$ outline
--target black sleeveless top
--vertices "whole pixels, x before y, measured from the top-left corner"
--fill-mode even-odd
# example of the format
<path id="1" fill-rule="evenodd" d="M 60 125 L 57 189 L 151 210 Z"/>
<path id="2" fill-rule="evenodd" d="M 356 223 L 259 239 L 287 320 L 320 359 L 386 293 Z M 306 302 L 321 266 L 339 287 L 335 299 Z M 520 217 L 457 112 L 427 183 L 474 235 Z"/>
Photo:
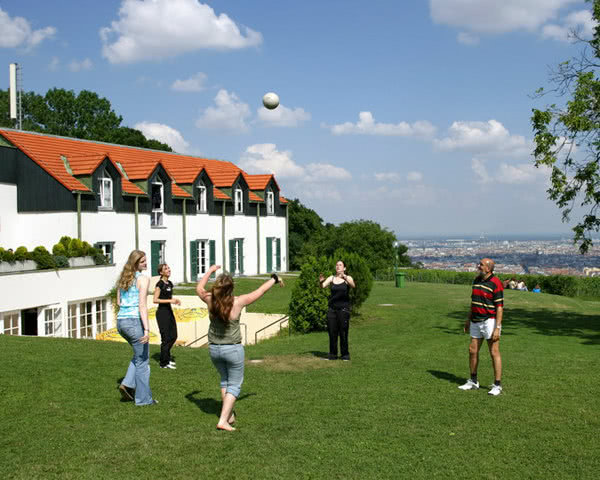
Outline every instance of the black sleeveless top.
<path id="1" fill-rule="evenodd" d="M 156 287 L 160 289 L 159 299 L 172 299 L 173 289 L 173 284 L 169 279 L 166 283 L 162 279 L 157 282 Z M 171 303 L 160 303 L 157 308 L 166 309 L 164 308 L 171 309 Z"/>
<path id="2" fill-rule="evenodd" d="M 329 308 L 338 310 L 344 308 L 350 308 L 349 285 L 345 281 L 339 284 L 331 283 L 331 294 L 329 300 Z"/>

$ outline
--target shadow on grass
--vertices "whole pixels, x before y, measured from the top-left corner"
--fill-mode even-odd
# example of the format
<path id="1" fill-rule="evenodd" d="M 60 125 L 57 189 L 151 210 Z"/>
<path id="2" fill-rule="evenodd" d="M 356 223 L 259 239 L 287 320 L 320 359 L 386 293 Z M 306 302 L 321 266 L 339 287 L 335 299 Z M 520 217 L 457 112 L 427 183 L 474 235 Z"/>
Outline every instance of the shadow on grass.
<path id="1" fill-rule="evenodd" d="M 160 352 L 157 352 L 151 355 L 151 359 L 155 361 L 160 364 Z M 176 359 L 174 355 L 171 355 L 171 358 L 173 362 L 176 362 Z"/>
<path id="2" fill-rule="evenodd" d="M 213 398 L 199 398 L 195 397 L 201 392 L 197 390 L 185 395 L 186 399 L 193 403 L 205 413 L 220 416 L 222 402 Z M 236 403 L 241 401 L 251 396 L 258 395 L 255 393 L 248 393 L 244 394 L 237 398 Z"/>
<path id="3" fill-rule="evenodd" d="M 600 345 L 600 322 L 598 314 L 583 314 L 570 311 L 559 311 L 545 308 L 534 310 L 507 307 L 504 311 L 502 335 L 519 335 L 509 331 L 514 327 L 527 328 L 540 335 L 573 337 L 581 339 L 584 345 Z M 448 313 L 448 317 L 464 320 L 465 312 L 462 310 Z M 448 329 L 448 333 L 455 333 L 454 329 Z M 447 327 L 435 327 L 443 330 Z"/>
<path id="4" fill-rule="evenodd" d="M 427 370 L 430 374 L 439 379 L 443 380 L 460 385 L 466 382 L 466 377 L 458 377 L 452 373 L 435 370 Z"/>
<path id="5" fill-rule="evenodd" d="M 316 351 L 309 351 L 307 352 L 302 352 L 301 355 L 304 354 L 312 354 L 313 356 L 325 359 L 329 358 L 328 357 L 328 352 Z"/>

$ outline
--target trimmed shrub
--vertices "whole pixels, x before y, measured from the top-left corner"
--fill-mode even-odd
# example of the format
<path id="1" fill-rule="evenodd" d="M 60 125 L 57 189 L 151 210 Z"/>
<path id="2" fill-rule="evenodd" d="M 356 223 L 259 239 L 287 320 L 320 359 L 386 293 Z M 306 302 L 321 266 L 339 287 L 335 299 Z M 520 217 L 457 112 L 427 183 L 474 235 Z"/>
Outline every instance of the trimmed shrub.
<path id="1" fill-rule="evenodd" d="M 85 250 L 84 252 L 83 242 L 78 239 L 74 238 L 70 240 L 69 245 L 67 250 L 69 258 L 70 257 L 78 257 L 85 256 Z"/>
<path id="2" fill-rule="evenodd" d="M 95 248 L 86 241 L 82 241 L 82 248 L 83 256 L 93 256 L 97 253 Z"/>
<path id="3" fill-rule="evenodd" d="M 16 261 L 14 253 L 7 250 L 1 249 L 0 254 L 0 260 L 6 262 L 13 263 Z"/>
<path id="4" fill-rule="evenodd" d="M 33 254 L 33 258 L 37 265 L 37 269 L 56 269 L 56 262 L 52 256 L 45 247 L 39 246 L 34 249 Z"/>
<path id="5" fill-rule="evenodd" d="M 95 265 L 104 265 L 108 264 L 108 260 L 104 254 L 99 252 L 95 249 L 94 248 L 95 251 L 93 255 L 93 257 Z"/>
<path id="6" fill-rule="evenodd" d="M 67 257 L 68 255 L 67 249 L 64 245 L 63 243 L 59 242 L 53 246 L 52 253 L 56 256 L 63 256 Z"/>
<path id="7" fill-rule="evenodd" d="M 331 260 L 324 257 L 317 259 L 312 256 L 307 256 L 302 266 L 300 275 L 294 286 L 289 307 L 290 325 L 292 330 L 297 332 L 306 333 L 313 331 L 326 330 L 327 326 L 326 317 L 328 305 L 329 290 L 321 288 L 319 284 L 319 275 L 324 274 L 332 269 Z"/>
<path id="8" fill-rule="evenodd" d="M 56 266 L 56 268 L 69 268 L 69 261 L 67 257 L 63 255 L 54 255 L 53 258 L 55 262 Z"/>
<path id="9" fill-rule="evenodd" d="M 21 246 L 16 249 L 14 253 L 15 259 L 17 261 L 23 261 L 28 260 L 29 253 L 26 247 L 22 246 Z"/>

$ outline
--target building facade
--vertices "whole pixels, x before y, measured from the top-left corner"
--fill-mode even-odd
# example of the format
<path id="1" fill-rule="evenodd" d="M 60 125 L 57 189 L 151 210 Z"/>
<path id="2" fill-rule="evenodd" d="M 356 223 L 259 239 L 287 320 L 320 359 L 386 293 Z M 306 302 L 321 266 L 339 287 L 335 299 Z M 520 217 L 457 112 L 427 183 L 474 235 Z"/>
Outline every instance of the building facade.
<path id="1" fill-rule="evenodd" d="M 158 263 L 169 263 L 174 283 L 197 281 L 214 263 L 236 276 L 242 276 L 288 270 L 288 227 L 287 204 L 273 175 L 249 175 L 233 163 L 165 152 L 0 128 L 0 246 L 6 249 L 24 246 L 31 250 L 41 244 L 50 251 L 63 235 L 78 238 L 102 249 L 113 267 L 111 272 L 116 278 L 132 249 L 143 249 L 148 256 L 149 275 L 156 276 Z M 15 312 L 28 311 L 31 317 L 34 309 L 45 308 L 32 291 L 30 296 L 8 310 L 0 303 L 0 325 L 6 334 L 14 332 Z M 90 287 L 91 295 L 74 288 L 74 298 L 60 298 L 61 314 L 68 316 L 70 305 L 100 298 L 96 289 Z M 24 334 L 22 323 L 16 330 Z"/>

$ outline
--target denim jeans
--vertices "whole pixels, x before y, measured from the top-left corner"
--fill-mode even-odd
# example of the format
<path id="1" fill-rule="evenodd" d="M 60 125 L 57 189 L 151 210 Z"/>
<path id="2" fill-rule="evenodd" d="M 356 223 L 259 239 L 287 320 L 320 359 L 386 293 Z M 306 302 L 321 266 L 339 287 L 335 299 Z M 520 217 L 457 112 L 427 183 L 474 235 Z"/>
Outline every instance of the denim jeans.
<path id="1" fill-rule="evenodd" d="M 242 384 L 244 375 L 244 349 L 242 344 L 227 344 L 223 345 L 215 344 L 210 344 L 209 349 L 210 357 L 212 362 L 220 374 L 221 378 L 220 387 L 226 389 L 226 393 L 230 393 L 237 398 L 240 394 Z"/>
<path id="2" fill-rule="evenodd" d="M 126 339 L 133 349 L 133 356 L 122 384 L 127 387 L 135 389 L 135 404 L 139 406 L 152 404 L 153 400 L 149 382 L 150 375 L 149 356 L 149 343 L 143 344 L 139 341 L 143 336 L 143 325 L 140 318 L 136 318 L 122 318 L 118 319 L 118 330 L 122 337 Z"/>

